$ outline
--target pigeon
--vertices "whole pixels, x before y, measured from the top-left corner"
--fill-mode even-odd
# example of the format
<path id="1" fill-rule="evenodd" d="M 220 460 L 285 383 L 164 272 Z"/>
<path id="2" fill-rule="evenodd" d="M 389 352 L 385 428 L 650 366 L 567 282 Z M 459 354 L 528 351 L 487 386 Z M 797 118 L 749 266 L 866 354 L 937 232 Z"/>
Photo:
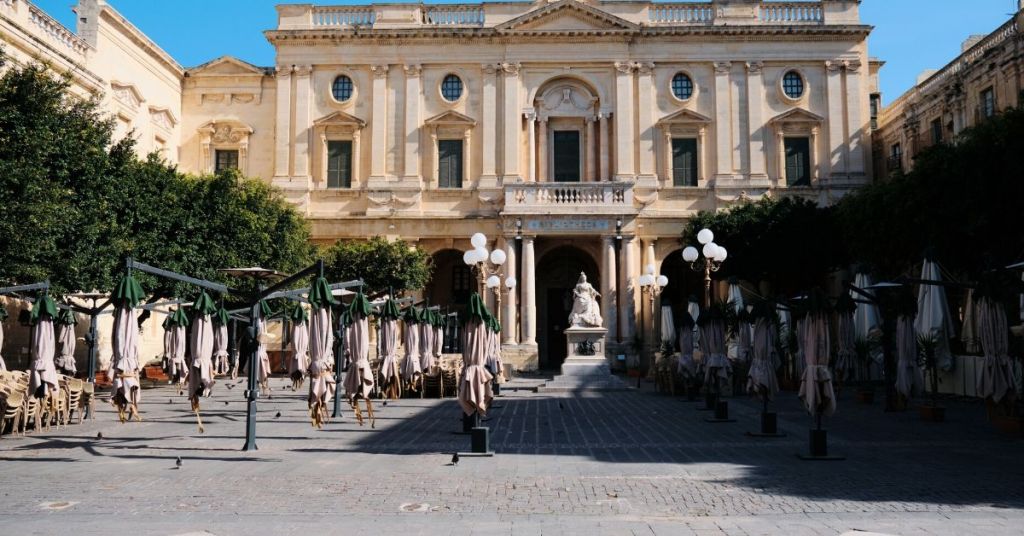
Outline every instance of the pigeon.
<path id="1" fill-rule="evenodd" d="M 564 410 L 564 407 L 562 402 L 559 402 L 559 408 L 560 410 Z"/>
<path id="2" fill-rule="evenodd" d="M 176 468 L 181 468 L 183 464 L 181 457 L 179 456 L 180 457 L 176 457 L 176 463 L 175 461 Z"/>
<path id="3" fill-rule="evenodd" d="M 232 390 L 235 385 L 233 384 L 227 384 L 226 387 L 230 390 L 231 388 Z"/>
<path id="4" fill-rule="evenodd" d="M 453 466 L 457 466 L 459 462 L 459 456 L 457 452 L 454 452 L 451 461 L 451 465 Z"/>
<path id="5" fill-rule="evenodd" d="M 385 408 L 387 405 L 387 400 L 384 400 L 382 404 Z"/>
<path id="6" fill-rule="evenodd" d="M 281 413 L 279 412 L 278 411 L 275 415 L 275 418 L 279 418 L 281 417 Z"/>
<path id="7" fill-rule="evenodd" d="M 172 404 L 173 402 L 173 400 L 172 399 L 168 399 L 168 404 Z"/>
<path id="8" fill-rule="evenodd" d="M 229 402 L 228 401 L 224 401 L 224 405 L 229 405 Z"/>
<path id="9" fill-rule="evenodd" d="M 102 432 L 98 432 L 96 438 L 97 440 L 101 440 L 103 439 L 103 435 Z"/>

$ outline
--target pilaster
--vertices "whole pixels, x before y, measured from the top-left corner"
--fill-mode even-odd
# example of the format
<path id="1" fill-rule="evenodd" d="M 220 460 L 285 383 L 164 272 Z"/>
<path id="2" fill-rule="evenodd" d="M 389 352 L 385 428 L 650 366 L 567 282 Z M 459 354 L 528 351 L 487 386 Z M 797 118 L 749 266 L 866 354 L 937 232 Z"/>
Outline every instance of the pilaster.
<path id="1" fill-rule="evenodd" d="M 720 178 L 732 178 L 734 172 L 731 146 L 731 98 L 730 77 L 732 62 L 714 62 L 715 76 L 715 122 L 717 163 L 715 175 Z"/>
<path id="2" fill-rule="evenodd" d="M 312 108 L 311 65 L 294 66 L 293 75 L 295 82 L 295 108 L 294 151 L 293 160 L 294 164 L 293 177 L 300 182 L 305 181 L 308 185 L 311 174 L 310 169 L 310 156 L 312 123 L 311 112 Z"/>
<path id="3" fill-rule="evenodd" d="M 636 176 L 634 157 L 635 144 L 634 133 L 634 73 L 637 67 L 634 63 L 626 61 L 614 63 L 616 71 L 615 118 L 616 145 L 615 158 L 616 167 L 615 180 L 633 180 Z"/>
<path id="4" fill-rule="evenodd" d="M 281 180 L 286 180 L 290 176 L 291 136 L 291 100 L 292 66 L 278 65 L 276 71 L 276 101 L 275 134 L 275 183 Z"/>
<path id="5" fill-rule="evenodd" d="M 386 161 L 387 129 L 387 77 L 390 65 L 381 64 L 371 66 L 373 78 L 372 86 L 373 90 L 371 120 L 371 159 L 370 174 L 367 186 L 372 189 L 384 187 L 386 182 Z"/>
<path id="6" fill-rule="evenodd" d="M 520 169 L 520 135 L 522 124 L 520 119 L 521 107 L 519 102 L 520 86 L 519 72 L 521 67 L 519 63 L 501 63 L 501 69 L 503 74 L 504 110 L 504 154 L 503 183 L 509 183 L 523 180 Z"/>
<path id="7" fill-rule="evenodd" d="M 637 104 L 638 108 L 639 152 L 639 173 L 638 182 L 640 186 L 656 188 L 656 135 L 654 123 L 655 94 L 654 63 L 643 62 L 637 64 L 638 76 L 638 93 Z"/>
<path id="8" fill-rule="evenodd" d="M 421 186 L 421 171 L 420 164 L 421 160 L 420 107 L 422 97 L 421 92 L 421 65 L 404 65 L 405 81 L 405 121 L 403 169 L 403 181 L 410 186 Z"/>
<path id="9" fill-rule="evenodd" d="M 496 74 L 498 70 L 498 65 L 488 63 L 481 65 L 483 84 L 483 105 L 481 127 L 482 136 L 481 151 L 482 173 L 480 179 L 480 187 L 497 187 L 496 164 L 496 155 L 497 147 L 496 142 L 497 126 L 497 101 L 496 97 L 497 87 Z"/>
<path id="10" fill-rule="evenodd" d="M 826 117 L 828 131 L 827 146 L 828 159 L 823 170 L 823 175 L 827 177 L 846 175 L 846 142 L 843 122 L 844 112 L 844 105 L 842 93 L 842 61 L 826 61 L 827 97 L 828 113 Z"/>
<path id="11" fill-rule="evenodd" d="M 536 237 L 530 236 L 522 237 L 523 258 L 522 265 L 523 269 L 522 286 L 522 296 L 523 300 L 521 317 L 522 327 L 522 345 L 536 345 L 536 284 L 534 242 Z"/>
<path id="12" fill-rule="evenodd" d="M 751 181 L 767 181 L 767 169 L 765 145 L 767 129 L 764 118 L 765 90 L 762 70 L 764 64 L 759 61 L 746 62 L 747 74 L 747 82 L 749 129 L 749 147 L 750 177 Z"/>
<path id="13" fill-rule="evenodd" d="M 870 127 L 866 120 L 865 107 L 868 100 L 867 95 L 862 95 L 863 88 L 862 79 L 864 74 L 861 70 L 862 63 L 858 60 L 850 60 L 844 62 L 845 69 L 847 113 L 847 138 L 849 146 L 848 172 L 852 175 L 865 176 L 867 165 L 864 147 L 865 142 L 868 138 Z"/>

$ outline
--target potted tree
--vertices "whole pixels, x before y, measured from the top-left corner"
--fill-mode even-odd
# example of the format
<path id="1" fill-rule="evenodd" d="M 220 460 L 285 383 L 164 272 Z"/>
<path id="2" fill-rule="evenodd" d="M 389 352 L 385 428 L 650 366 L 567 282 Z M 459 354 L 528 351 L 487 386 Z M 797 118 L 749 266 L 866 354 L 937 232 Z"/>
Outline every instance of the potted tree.
<path id="1" fill-rule="evenodd" d="M 921 335 L 917 336 L 918 345 L 919 363 L 928 372 L 930 379 L 929 383 L 931 398 L 930 402 L 919 406 L 919 411 L 923 420 L 934 422 L 943 422 L 946 408 L 938 405 L 938 365 L 936 356 L 939 340 L 937 335 Z"/>

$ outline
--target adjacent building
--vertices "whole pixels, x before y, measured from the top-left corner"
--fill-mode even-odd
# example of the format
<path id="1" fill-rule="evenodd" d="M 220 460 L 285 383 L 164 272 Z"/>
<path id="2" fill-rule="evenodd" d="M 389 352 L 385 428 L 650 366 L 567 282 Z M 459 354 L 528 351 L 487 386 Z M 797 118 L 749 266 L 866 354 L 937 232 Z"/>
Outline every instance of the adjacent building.
<path id="1" fill-rule="evenodd" d="M 43 28 L 48 47 L 27 47 L 24 57 L 62 55 L 60 68 L 78 73 L 86 90 L 104 92 L 113 112 L 147 141 L 140 150 L 160 148 L 185 171 L 210 172 L 233 167 L 278 186 L 310 221 L 317 243 L 379 236 L 405 240 L 435 256 L 435 278 L 423 293 L 432 303 L 463 304 L 476 284 L 461 257 L 473 232 L 482 232 L 509 254 L 502 273 L 520 282 L 500 303 L 505 360 L 518 368 L 553 367 L 563 358 L 571 291 L 581 271 L 600 292 L 610 356 L 633 353 L 650 342 L 657 306 L 642 294 L 636 280 L 648 264 L 671 280 L 661 299 L 676 303 L 702 291 L 702 282 L 681 259 L 680 232 L 693 214 L 764 196 L 803 195 L 826 205 L 872 180 L 872 106 L 880 63 L 868 59 L 867 39 L 871 29 L 859 20 L 859 0 L 778 1 L 734 0 L 671 3 L 618 0 L 571 0 L 469 4 L 279 5 L 277 27 L 264 33 L 277 52 L 274 66 L 255 66 L 229 56 L 183 70 L 101 0 L 79 0 L 79 33 Z M 0 15 L 28 26 L 45 15 L 24 0 L 0 0 Z M 149 67 L 146 73 L 111 59 L 119 46 Z"/>

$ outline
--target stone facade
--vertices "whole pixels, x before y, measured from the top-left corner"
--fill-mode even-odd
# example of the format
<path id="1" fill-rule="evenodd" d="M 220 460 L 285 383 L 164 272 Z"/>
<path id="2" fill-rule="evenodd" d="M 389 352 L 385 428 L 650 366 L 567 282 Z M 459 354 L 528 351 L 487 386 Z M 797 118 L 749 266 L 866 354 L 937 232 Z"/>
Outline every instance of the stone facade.
<path id="1" fill-rule="evenodd" d="M 873 138 L 875 176 L 883 177 L 898 171 L 910 171 L 916 154 L 933 145 L 954 140 L 963 130 L 979 123 L 1003 109 L 1020 106 L 1024 101 L 1024 37 L 1020 31 L 1024 20 L 1024 0 L 1019 0 L 1021 11 L 989 35 L 973 37 L 964 42 L 961 54 L 940 70 L 923 73 L 918 84 L 881 111 Z"/>
<path id="2" fill-rule="evenodd" d="M 691 215 L 768 195 L 799 195 L 827 204 L 871 180 L 870 103 L 879 64 L 868 59 L 868 27 L 859 21 L 859 1 L 772 2 L 753 0 L 669 3 L 586 0 L 538 1 L 455 5 L 377 4 L 362 6 L 279 5 L 277 27 L 264 33 L 276 50 L 276 65 L 265 69 L 226 56 L 182 72 L 175 136 L 181 169 L 205 173 L 225 162 L 277 186 L 309 218 L 317 243 L 379 235 L 403 239 L 435 255 L 435 279 L 423 293 L 432 303 L 459 304 L 474 287 L 460 259 L 472 233 L 481 231 L 510 255 L 504 273 L 519 278 L 517 290 L 501 298 L 505 360 L 518 368 L 557 367 L 565 347 L 565 295 L 583 270 L 601 292 L 608 356 L 633 353 L 652 340 L 656 306 L 641 298 L 636 279 L 650 263 L 672 281 L 663 297 L 677 303 L 703 286 L 681 261 L 679 235 Z M 115 13 L 100 0 L 82 0 L 79 6 L 97 6 L 103 22 Z M 151 90 L 127 72 L 110 78 L 133 83 L 147 100 Z M 2 6 L 30 9 L 24 0 L 0 0 Z M 81 36 L 97 34 L 86 23 Z"/>

